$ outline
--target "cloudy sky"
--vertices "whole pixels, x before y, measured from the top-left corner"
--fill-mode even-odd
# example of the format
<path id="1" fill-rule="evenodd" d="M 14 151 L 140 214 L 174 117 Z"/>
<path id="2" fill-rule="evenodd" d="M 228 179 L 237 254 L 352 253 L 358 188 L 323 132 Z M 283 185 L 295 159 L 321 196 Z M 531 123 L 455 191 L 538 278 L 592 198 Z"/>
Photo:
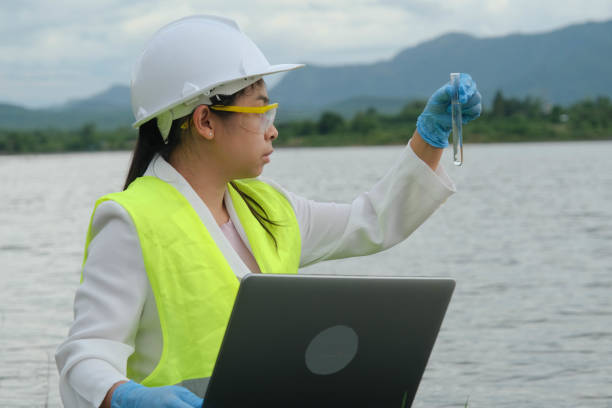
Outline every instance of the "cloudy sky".
<path id="1" fill-rule="evenodd" d="M 449 32 L 464 32 L 479 37 L 501 36 L 512 33 L 534 33 L 545 32 L 571 24 L 612 19 L 612 0 L 308 0 L 186 0 L 182 1 L 126 0 L 85 1 L 81 0 L 31 0 L 3 1 L 0 7 L 0 102 L 32 107 L 52 106 L 76 98 L 86 97 L 106 89 L 113 84 L 128 84 L 132 62 L 152 33 L 168 22 L 190 14 L 217 14 L 235 19 L 241 27 L 260 47 L 271 63 L 311 63 L 323 65 L 369 62 L 390 58 L 402 49 Z"/>

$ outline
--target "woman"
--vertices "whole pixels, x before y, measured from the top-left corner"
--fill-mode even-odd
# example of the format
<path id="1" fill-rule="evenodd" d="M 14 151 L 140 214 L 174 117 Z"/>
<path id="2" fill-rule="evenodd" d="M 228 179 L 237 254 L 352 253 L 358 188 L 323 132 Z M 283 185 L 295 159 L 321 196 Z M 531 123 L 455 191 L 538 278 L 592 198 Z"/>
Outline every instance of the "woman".
<path id="1" fill-rule="evenodd" d="M 450 133 L 449 88 L 447 84 L 434 93 L 418 120 L 415 133 L 397 163 L 369 192 L 360 195 L 350 204 L 318 203 L 300 197 L 271 182 L 257 179 L 273 151 L 272 143 L 279 135 L 273 124 L 277 104 L 270 104 L 263 75 L 295 69 L 302 65 L 270 65 L 254 43 L 231 20 L 208 16 L 192 16 L 167 25 L 154 35 L 134 68 L 131 86 L 132 104 L 139 135 L 124 191 L 102 197 L 96 204 L 87 237 L 82 282 L 75 295 L 75 319 L 67 339 L 55 354 L 60 374 L 60 391 L 65 407 L 199 407 L 219 349 L 240 278 L 247 273 L 297 273 L 297 268 L 321 261 L 379 252 L 403 240 L 452 194 L 454 186 L 438 163 Z M 469 75 L 462 75 L 460 94 L 465 123 L 480 115 L 480 96 Z"/>

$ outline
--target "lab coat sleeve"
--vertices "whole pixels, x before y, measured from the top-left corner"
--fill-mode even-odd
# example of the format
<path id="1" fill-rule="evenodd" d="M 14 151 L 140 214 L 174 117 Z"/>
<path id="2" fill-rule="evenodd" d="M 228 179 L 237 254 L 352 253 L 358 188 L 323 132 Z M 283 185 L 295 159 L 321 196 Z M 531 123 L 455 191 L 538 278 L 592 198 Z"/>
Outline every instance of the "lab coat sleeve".
<path id="1" fill-rule="evenodd" d="M 88 258 L 83 270 L 83 281 L 76 291 L 74 305 L 74 320 L 67 339 L 57 348 L 56 361 L 60 375 L 60 395 L 66 408 L 99 407 L 109 388 L 118 381 L 126 379 L 127 358 L 134 352 L 134 341 L 146 295 L 148 282 L 142 259 L 141 249 L 134 226 L 127 212 L 115 202 L 107 201 L 98 206 L 92 221 L 93 238 L 90 244 Z"/>
<path id="2" fill-rule="evenodd" d="M 288 198 L 294 208 L 300 229 L 302 242 L 300 266 L 306 266 L 320 261 L 365 255 L 378 252 L 391 247 L 405 239 L 419 226 L 455 191 L 455 187 L 441 165 L 434 171 L 416 155 L 410 146 L 406 146 L 398 159 L 380 181 L 373 186 L 370 190 L 359 195 L 349 204 L 311 201 L 285 190 L 278 185 L 272 184 Z"/>

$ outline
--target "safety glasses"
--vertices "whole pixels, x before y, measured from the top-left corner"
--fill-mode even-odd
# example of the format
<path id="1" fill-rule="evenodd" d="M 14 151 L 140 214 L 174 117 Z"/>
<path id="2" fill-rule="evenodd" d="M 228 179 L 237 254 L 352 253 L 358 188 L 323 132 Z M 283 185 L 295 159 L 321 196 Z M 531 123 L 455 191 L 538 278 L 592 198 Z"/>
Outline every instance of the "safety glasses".
<path id="1" fill-rule="evenodd" d="M 245 129 L 254 132 L 263 133 L 273 124 L 276 114 L 278 103 L 272 104 L 260 107 L 242 106 L 232 106 L 214 105 L 210 106 L 210 109 L 218 111 L 222 111 L 243 113 L 246 115 L 240 115 L 240 125 Z"/>

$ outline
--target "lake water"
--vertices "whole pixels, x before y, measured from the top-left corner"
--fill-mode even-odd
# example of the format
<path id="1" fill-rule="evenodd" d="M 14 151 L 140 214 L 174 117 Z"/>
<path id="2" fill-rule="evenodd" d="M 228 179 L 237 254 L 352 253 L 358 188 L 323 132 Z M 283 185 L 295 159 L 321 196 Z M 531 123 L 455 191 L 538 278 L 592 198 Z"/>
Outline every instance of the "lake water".
<path id="1" fill-rule="evenodd" d="M 460 190 L 407 240 L 389 251 L 368 257 L 322 263 L 306 269 L 308 273 L 322 273 L 451 276 L 457 280 L 457 287 L 413 407 L 462 407 L 469 397 L 469 407 L 612 407 L 612 142 L 465 145 L 465 166 L 456 169 L 447 153 L 442 161 Z M 128 152 L 0 157 L 0 407 L 61 407 L 53 352 L 65 336 L 72 319 L 72 299 L 78 283 L 85 234 L 95 197 L 120 189 L 129 162 Z M 314 199 L 346 201 L 375 183 L 401 151 L 400 147 L 358 147 L 354 148 L 278 149 L 264 173 L 289 189 Z"/>

